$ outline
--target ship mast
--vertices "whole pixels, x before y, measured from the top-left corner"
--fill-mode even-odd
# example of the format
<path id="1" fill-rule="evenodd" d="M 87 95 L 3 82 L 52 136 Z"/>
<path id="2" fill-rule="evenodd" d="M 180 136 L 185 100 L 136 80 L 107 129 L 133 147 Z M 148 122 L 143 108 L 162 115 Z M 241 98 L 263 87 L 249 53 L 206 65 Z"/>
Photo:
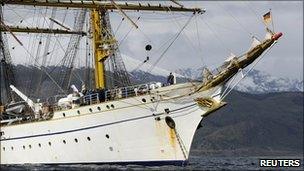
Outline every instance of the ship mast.
<path id="1" fill-rule="evenodd" d="M 94 53 L 95 73 L 95 88 L 98 89 L 102 89 L 106 87 L 105 66 L 104 62 L 109 56 L 111 52 L 111 48 L 110 47 L 115 43 L 115 39 L 114 38 L 109 36 L 106 32 L 107 32 L 106 27 L 104 27 L 104 20 L 105 12 L 107 11 L 103 10 L 93 9 L 91 13 L 91 23 L 93 34 L 93 45 Z"/>
<path id="2" fill-rule="evenodd" d="M 8 48 L 7 44 L 7 40 L 5 36 L 0 29 L 0 106 L 5 103 L 10 102 L 15 99 L 14 98 L 14 97 L 10 90 L 9 86 L 10 84 L 14 84 L 16 83 L 13 71 L 13 68 L 10 54 Z M 3 18 L 2 7 L 0 7 L 0 26 L 3 21 Z M 5 90 L 4 92 L 6 93 L 1 92 L 3 91 L 3 86 Z"/>
<path id="3" fill-rule="evenodd" d="M 87 8 L 91 9 L 91 20 L 93 39 L 94 56 L 95 68 L 95 89 L 102 89 L 106 88 L 105 63 L 104 65 L 105 60 L 109 57 L 113 50 L 112 48 L 116 41 L 112 35 L 106 34 L 107 30 L 105 22 L 105 15 L 108 10 L 117 10 L 126 15 L 122 10 L 135 11 L 148 11 L 181 12 L 204 13 L 205 11 L 201 9 L 197 8 L 186 8 L 182 6 L 178 7 L 158 5 L 142 4 L 115 3 L 114 1 L 109 2 L 93 1 L 79 1 L 47 0 L 9 0 L 11 1 L 4 0 L 0 0 L 0 3 L 4 5 L 6 4 L 17 5 L 39 6 L 52 7 L 77 8 Z M 39 29 L 35 30 L 39 33 Z"/>

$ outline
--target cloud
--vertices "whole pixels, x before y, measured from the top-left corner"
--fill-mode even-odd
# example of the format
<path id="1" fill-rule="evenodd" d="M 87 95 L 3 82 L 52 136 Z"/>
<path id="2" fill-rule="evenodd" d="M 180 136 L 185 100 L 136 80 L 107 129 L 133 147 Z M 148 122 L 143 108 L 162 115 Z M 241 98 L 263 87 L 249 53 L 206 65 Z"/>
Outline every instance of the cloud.
<path id="1" fill-rule="evenodd" d="M 205 1 L 183 1 L 184 6 L 191 6 L 203 8 L 207 9 L 206 14 L 195 16 L 183 32 L 163 56 L 157 66 L 171 70 L 175 70 L 181 68 L 197 68 L 206 65 L 212 68 L 220 65 L 232 51 L 236 56 L 248 50 L 251 43 L 251 33 L 263 41 L 265 33 L 265 29 L 261 20 L 262 16 L 271 8 L 273 16 L 275 31 L 280 31 L 284 34 L 282 38 L 274 48 L 261 61 L 256 68 L 273 75 L 301 79 L 303 79 L 303 2 L 297 1 L 229 1 L 222 2 L 218 1 L 213 2 Z M 110 13 L 113 30 L 120 26 L 116 35 L 120 42 L 126 35 L 126 38 L 120 46 L 120 51 L 125 54 L 139 60 L 145 60 L 147 55 L 151 57 L 151 65 L 155 62 L 169 45 L 173 37 L 177 35 L 189 18 L 190 14 L 177 14 L 153 12 L 129 12 L 128 14 L 135 22 L 139 16 L 140 18 L 138 22 L 139 29 L 132 28 L 131 24 L 127 20 L 121 21 L 122 16 L 116 12 Z M 10 13 L 6 13 L 6 21 L 16 24 L 22 17 L 26 18 L 29 22 L 34 20 L 30 19 L 31 14 L 29 8 L 21 9 L 19 8 Z M 18 52 L 12 53 L 17 61 L 22 61 L 19 56 L 25 53 L 18 48 Z M 58 10 L 57 20 L 63 21 L 65 14 L 64 10 Z M 152 44 L 152 51 L 146 52 L 144 48 L 146 44 Z M 66 24 L 72 26 L 74 20 L 66 20 Z M 67 17 L 71 17 L 76 11 L 70 10 Z M 10 43 L 16 45 L 13 39 L 10 38 Z M 160 2 L 163 3 L 173 5 L 171 2 Z M 46 13 L 49 17 L 50 12 Z M 68 42 L 62 42 L 64 45 Z M 149 2 L 152 4 L 157 2 Z M 39 12 L 43 14 L 43 10 Z M 55 50 L 59 51 L 59 47 Z M 62 54 L 57 52 L 59 56 Z"/>
<path id="2" fill-rule="evenodd" d="M 242 2 L 238 1 L 216 2 L 201 1 L 199 2 L 183 2 L 184 5 L 189 6 L 193 5 L 206 8 L 207 12 L 201 16 L 199 16 L 191 22 L 185 31 L 173 45 L 159 65 L 173 70 L 179 67 L 197 67 L 204 65 L 201 61 L 202 57 L 204 62 L 208 66 L 214 67 L 218 65 L 229 55 L 230 51 L 238 55 L 248 50 L 251 43 L 251 33 L 263 41 L 265 34 L 265 27 L 262 22 L 262 15 L 266 13 L 271 8 L 273 16 L 275 31 L 282 31 L 284 35 L 278 43 L 265 57 L 256 67 L 261 70 L 276 76 L 280 76 L 303 79 L 303 14 L 302 2 L 286 2 L 282 1 Z M 169 21 L 160 21 L 156 24 L 143 21 L 142 27 L 153 41 L 159 42 L 155 39 L 169 39 L 178 29 L 174 23 Z M 141 50 L 143 41 L 141 36 L 134 34 L 128 38 L 128 42 L 135 42 L 124 49 L 128 53 L 136 52 L 135 57 L 145 53 Z M 196 30 L 197 28 L 199 32 L 200 42 L 200 50 L 195 50 L 191 44 L 198 45 Z M 182 25 L 186 22 L 184 18 L 178 22 Z M 196 29 L 195 22 L 199 23 Z"/>

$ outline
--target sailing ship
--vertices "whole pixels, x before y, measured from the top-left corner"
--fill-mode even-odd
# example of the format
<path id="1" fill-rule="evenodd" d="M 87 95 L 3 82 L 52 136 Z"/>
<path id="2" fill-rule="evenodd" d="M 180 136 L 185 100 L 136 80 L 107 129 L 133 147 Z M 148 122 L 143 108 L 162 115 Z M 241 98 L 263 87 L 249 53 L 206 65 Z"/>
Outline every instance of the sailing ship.
<path id="1" fill-rule="evenodd" d="M 122 61 L 119 57 L 118 46 L 109 23 L 109 11 L 114 10 L 119 11 L 135 28 L 137 24 L 126 15 L 125 11 L 171 11 L 193 13 L 193 15 L 202 14 L 206 11 L 198 8 L 187 8 L 174 1 L 175 6 L 123 3 L 95 1 L 31 0 L 0 0 L 2 6 L 15 5 L 69 9 L 81 9 L 74 30 L 68 29 L 63 29 L 19 27 L 12 27 L 3 22 L 1 13 L 1 33 L 9 33 L 20 43 L 14 32 L 53 34 L 73 34 L 71 40 L 74 46 L 69 46 L 69 52 L 73 51 L 65 61 L 73 61 L 74 52 L 77 48 L 76 44 L 82 36 L 92 35 L 95 90 L 90 92 L 79 91 L 76 86 L 71 85 L 68 80 L 70 73 L 62 75 L 65 87 L 72 87 L 73 93 L 49 103 L 31 100 L 26 94 L 19 90 L 13 81 L 14 75 L 10 67 L 9 54 L 4 34 L 1 34 L 1 73 L 6 75 L 5 79 L 1 78 L 1 83 L 5 82 L 7 96 L 16 98 L 7 98 L 7 102 L 1 101 L 0 107 L 1 119 L 1 145 L 0 149 L 1 155 L 0 161 L 1 165 L 23 164 L 126 164 L 159 165 L 171 164 L 176 165 L 184 165 L 188 163 L 189 155 L 194 135 L 203 119 L 226 104 L 223 100 L 227 93 L 227 83 L 244 68 L 253 63 L 262 55 L 272 47 L 282 35 L 282 33 L 275 33 L 268 28 L 266 38 L 261 42 L 255 39 L 253 46 L 245 53 L 239 56 L 234 56 L 225 61 L 223 65 L 217 68 L 216 74 L 205 68 L 202 80 L 166 85 L 157 82 L 137 85 L 130 83 Z M 107 77 L 105 64 L 111 58 L 114 70 L 112 76 L 118 80 L 112 87 L 107 84 Z M 91 33 L 82 31 L 84 17 L 90 12 Z M 50 20 L 64 27 L 65 26 L 51 16 Z"/>

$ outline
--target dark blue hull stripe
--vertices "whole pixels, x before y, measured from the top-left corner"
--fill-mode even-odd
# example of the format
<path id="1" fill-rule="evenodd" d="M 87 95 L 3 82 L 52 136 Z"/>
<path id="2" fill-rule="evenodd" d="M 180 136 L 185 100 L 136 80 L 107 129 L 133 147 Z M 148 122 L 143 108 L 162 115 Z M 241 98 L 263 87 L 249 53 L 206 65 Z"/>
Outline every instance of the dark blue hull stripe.
<path id="1" fill-rule="evenodd" d="M 110 123 L 97 125 L 89 127 L 82 128 L 71 130 L 66 131 L 58 132 L 43 134 L 33 135 L 29 136 L 17 137 L 4 139 L 0 140 L 1 141 L 15 140 L 20 139 L 34 138 L 35 137 L 48 136 L 62 134 L 74 132 L 80 131 L 102 127 L 120 123 L 127 122 L 131 121 L 138 120 L 146 118 L 153 117 L 165 114 L 166 113 L 160 113 L 158 114 L 149 115 L 141 117 L 140 117 L 129 119 L 119 121 Z M 174 112 L 191 107 L 196 105 L 196 103 L 194 103 L 194 104 L 177 109 L 173 110 L 169 111 L 171 112 Z M 169 114 L 170 116 L 170 113 Z"/>
<path id="2" fill-rule="evenodd" d="M 132 165 L 151 166 L 160 166 L 169 165 L 180 166 L 184 166 L 188 164 L 188 160 L 164 160 L 162 161 L 138 161 L 120 162 L 96 162 L 78 163 L 45 163 L 37 164 L 37 166 L 41 167 L 41 165 L 55 165 L 60 167 L 61 166 L 70 165 L 74 166 L 77 165 L 125 165 Z M 4 164 L 0 164 L 2 166 L 25 166 L 22 164 L 10 164 L 8 165 Z M 34 166 L 36 165 L 34 164 L 29 164 Z"/>

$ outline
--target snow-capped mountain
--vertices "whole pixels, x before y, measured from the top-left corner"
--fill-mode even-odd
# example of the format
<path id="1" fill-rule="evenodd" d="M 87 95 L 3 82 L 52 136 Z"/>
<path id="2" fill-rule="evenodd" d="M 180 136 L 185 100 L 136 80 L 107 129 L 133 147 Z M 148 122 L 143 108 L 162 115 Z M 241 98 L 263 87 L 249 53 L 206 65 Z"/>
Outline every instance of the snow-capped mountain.
<path id="1" fill-rule="evenodd" d="M 246 78 L 244 78 L 236 88 L 237 90 L 245 92 L 260 93 L 269 92 L 273 92 L 292 91 L 294 92 L 299 91 L 303 91 L 303 80 L 301 81 L 295 79 L 283 78 L 278 78 L 262 72 L 258 70 L 252 70 L 248 75 Z"/>
<path id="2" fill-rule="evenodd" d="M 300 81 L 295 79 L 283 78 L 278 78 L 258 70 L 252 70 L 235 88 L 235 89 L 243 92 L 254 93 L 254 94 L 261 93 L 279 92 L 286 91 L 293 91 L 291 92 L 302 91 L 303 93 L 303 80 Z M 153 79 L 161 79 L 158 77 L 163 77 L 162 82 L 169 75 L 170 71 L 164 69 L 159 67 L 155 67 L 151 70 L 152 65 L 148 63 L 150 62 L 145 63 L 144 62 L 122 54 L 122 57 L 126 66 L 127 71 L 136 75 L 137 75 L 137 78 L 143 78 L 138 75 L 142 75 L 147 72 L 152 75 L 157 76 Z M 175 73 L 176 77 L 181 78 L 198 79 L 202 77 L 202 73 L 203 67 L 196 69 L 191 68 L 181 69 L 176 70 Z M 238 80 L 240 78 L 240 74 L 239 76 L 234 80 Z M 152 81 L 161 81 L 159 80 L 149 80 Z"/>
<path id="3" fill-rule="evenodd" d="M 193 68 L 179 69 L 178 68 L 175 72 L 179 74 L 184 76 L 185 77 L 192 79 L 197 79 L 202 77 L 202 75 L 203 67 L 200 68 L 195 69 Z"/>
<path id="4" fill-rule="evenodd" d="M 235 88 L 235 89 L 243 92 L 256 93 L 265 93 L 274 92 L 291 91 L 295 92 L 298 91 L 303 91 L 303 80 L 299 80 L 286 78 L 281 78 L 275 77 L 261 71 L 257 70 L 252 70 Z M 176 72 L 189 78 L 196 79 L 202 77 L 202 68 L 196 69 L 186 68 L 188 69 L 180 69 L 176 71 Z M 240 79 L 240 75 L 234 79 L 236 80 Z"/>

